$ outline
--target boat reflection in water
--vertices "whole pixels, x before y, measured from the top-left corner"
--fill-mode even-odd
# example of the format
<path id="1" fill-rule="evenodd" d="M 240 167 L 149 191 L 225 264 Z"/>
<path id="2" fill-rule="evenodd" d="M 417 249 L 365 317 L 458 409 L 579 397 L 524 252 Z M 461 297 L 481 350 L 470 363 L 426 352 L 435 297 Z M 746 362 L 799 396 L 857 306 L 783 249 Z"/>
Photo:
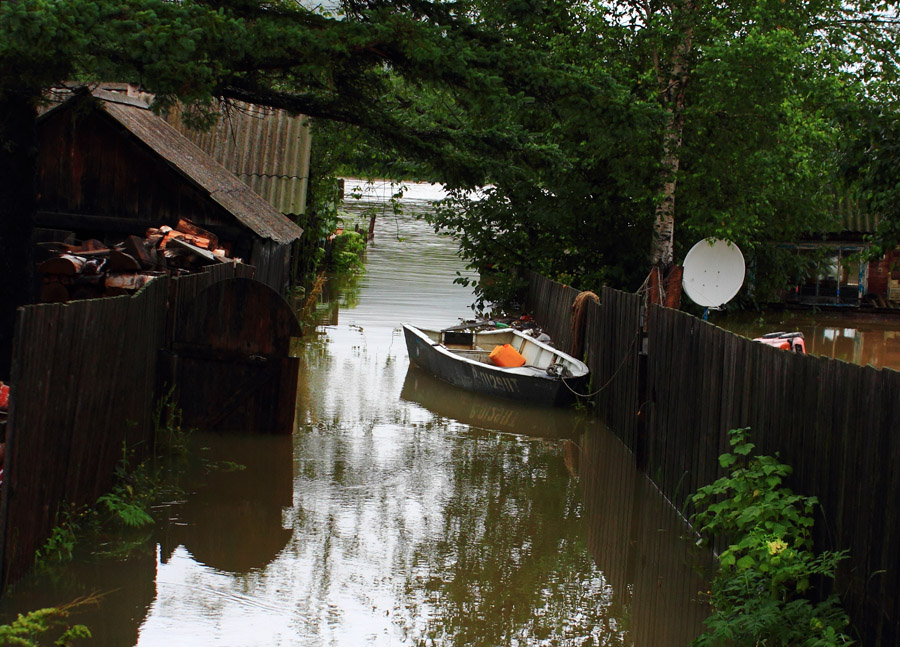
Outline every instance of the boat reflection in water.
<path id="1" fill-rule="evenodd" d="M 578 412 L 572 409 L 549 408 L 480 394 L 451 386 L 422 369 L 410 364 L 401 392 L 401 399 L 418 404 L 441 417 L 449 418 L 474 427 L 541 438 L 572 438 L 578 433 Z"/>
<path id="2" fill-rule="evenodd" d="M 568 472 L 575 477 L 580 503 L 568 499 L 559 510 L 575 504 L 582 524 L 582 538 L 601 575 L 589 580 L 602 583 L 602 592 L 569 604 L 583 611 L 598 603 L 596 619 L 603 625 L 595 630 L 609 645 L 682 647 L 702 632 L 709 609 L 706 594 L 714 564 L 710 551 L 698 547 L 689 525 L 637 466 L 629 449 L 596 418 L 574 410 L 534 406 L 473 393 L 450 385 L 413 366 L 408 369 L 400 398 L 421 405 L 435 415 L 478 428 L 549 440 L 544 446 L 551 447 L 557 441 Z M 551 525 L 563 525 L 563 519 L 555 519 Z"/>

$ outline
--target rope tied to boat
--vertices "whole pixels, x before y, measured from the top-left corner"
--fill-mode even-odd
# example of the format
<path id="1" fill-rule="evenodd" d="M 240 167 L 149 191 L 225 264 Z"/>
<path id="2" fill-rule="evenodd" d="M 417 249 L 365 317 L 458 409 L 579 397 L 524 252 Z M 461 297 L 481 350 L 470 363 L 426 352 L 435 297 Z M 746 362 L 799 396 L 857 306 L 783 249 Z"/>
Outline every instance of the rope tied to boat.
<path id="1" fill-rule="evenodd" d="M 554 363 L 549 365 L 546 369 L 546 373 L 552 377 L 567 378 L 572 376 L 571 371 L 564 364 Z M 568 384 L 565 385 L 568 387 Z"/>
<path id="2" fill-rule="evenodd" d="M 563 384 L 574 394 L 579 397 L 586 398 L 591 398 L 597 396 L 611 384 L 618 374 L 621 369 L 632 359 L 637 356 L 631 353 L 636 347 L 638 339 L 641 337 L 641 331 L 638 331 L 634 336 L 629 346 L 626 350 L 620 362 L 609 378 L 606 383 L 593 392 L 583 394 L 578 392 L 570 386 L 565 379 L 562 380 Z"/>

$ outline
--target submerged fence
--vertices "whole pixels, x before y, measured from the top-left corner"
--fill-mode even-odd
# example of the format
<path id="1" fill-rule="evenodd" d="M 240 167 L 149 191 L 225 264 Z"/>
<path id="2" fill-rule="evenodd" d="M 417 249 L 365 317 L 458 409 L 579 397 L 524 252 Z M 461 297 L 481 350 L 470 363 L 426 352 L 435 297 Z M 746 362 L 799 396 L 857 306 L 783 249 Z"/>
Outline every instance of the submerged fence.
<path id="1" fill-rule="evenodd" d="M 168 283 L 166 279 L 154 279 L 136 295 L 32 306 L 19 309 L 12 367 L 12 396 L 6 442 L 5 471 L 0 498 L 0 550 L 3 586 L 17 579 L 30 567 L 36 551 L 54 527 L 64 520 L 57 513 L 63 501 L 79 507 L 93 502 L 112 485 L 116 466 L 123 457 L 123 448 L 136 453 L 137 460 L 149 450 L 153 432 L 151 419 L 157 352 L 163 344 Z"/>
<path id="2" fill-rule="evenodd" d="M 585 359 L 592 371 L 592 397 L 602 415 L 673 505 L 690 513 L 689 495 L 721 475 L 717 458 L 728 449 L 728 430 L 748 426 L 760 453 L 775 454 L 795 469 L 789 485 L 799 493 L 818 497 L 821 505 L 815 536 L 819 549 L 850 551 L 839 572 L 836 585 L 864 645 L 894 645 L 900 636 L 900 467 L 900 374 L 826 358 L 788 353 L 753 342 L 681 312 L 651 305 L 643 322 L 640 297 L 604 288 L 600 305 L 590 302 L 585 325 Z M 578 291 L 532 274 L 526 302 L 562 350 L 571 338 L 571 308 Z"/>
<path id="3" fill-rule="evenodd" d="M 30 306 L 19 309 L 13 353 L 10 406 L 0 504 L 0 592 L 30 569 L 34 556 L 54 527 L 65 521 L 63 505 L 75 508 L 94 503 L 113 483 L 116 467 L 126 452 L 134 465 L 148 454 L 155 438 L 152 411 L 158 390 L 158 355 L 171 337 L 173 317 L 203 289 L 228 278 L 253 276 L 253 266 L 222 263 L 202 273 L 177 279 L 155 278 L 135 295 Z"/>

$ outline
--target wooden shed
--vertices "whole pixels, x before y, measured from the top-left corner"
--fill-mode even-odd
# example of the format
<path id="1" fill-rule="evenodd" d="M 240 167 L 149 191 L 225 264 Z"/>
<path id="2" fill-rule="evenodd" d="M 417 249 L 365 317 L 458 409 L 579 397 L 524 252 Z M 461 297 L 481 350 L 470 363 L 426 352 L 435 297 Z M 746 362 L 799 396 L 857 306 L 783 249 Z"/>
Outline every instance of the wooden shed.
<path id="1" fill-rule="evenodd" d="M 38 122 L 38 227 L 72 231 L 82 238 L 115 239 L 129 234 L 142 235 L 148 227 L 175 226 L 180 218 L 186 218 L 216 234 L 231 254 L 256 268 L 255 278 L 283 294 L 288 284 L 292 244 L 301 237 L 303 230 L 156 114 L 141 99 L 100 89 L 83 90 L 41 115 Z"/>

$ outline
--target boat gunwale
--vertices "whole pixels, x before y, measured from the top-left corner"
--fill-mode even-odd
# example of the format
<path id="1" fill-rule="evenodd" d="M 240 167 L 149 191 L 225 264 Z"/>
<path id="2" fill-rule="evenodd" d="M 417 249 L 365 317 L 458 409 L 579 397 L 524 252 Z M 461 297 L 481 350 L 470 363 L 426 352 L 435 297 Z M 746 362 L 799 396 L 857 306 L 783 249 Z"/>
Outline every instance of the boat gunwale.
<path id="1" fill-rule="evenodd" d="M 488 363 L 465 357 L 454 352 L 441 342 L 436 342 L 426 333 L 431 332 L 439 335 L 444 331 L 421 328 L 404 323 L 403 328 L 408 329 L 425 341 L 435 350 L 452 359 L 495 372 L 499 375 L 515 375 L 527 377 L 560 381 L 583 377 L 589 374 L 589 367 L 583 362 L 562 351 L 512 328 L 482 331 L 475 334 L 498 335 L 511 333 L 515 336 L 520 336 L 530 343 L 534 343 L 541 348 L 570 362 L 580 371 L 576 373 L 571 371 L 571 375 L 564 377 L 547 374 L 545 369 L 527 365 L 520 367 L 501 367 Z"/>

